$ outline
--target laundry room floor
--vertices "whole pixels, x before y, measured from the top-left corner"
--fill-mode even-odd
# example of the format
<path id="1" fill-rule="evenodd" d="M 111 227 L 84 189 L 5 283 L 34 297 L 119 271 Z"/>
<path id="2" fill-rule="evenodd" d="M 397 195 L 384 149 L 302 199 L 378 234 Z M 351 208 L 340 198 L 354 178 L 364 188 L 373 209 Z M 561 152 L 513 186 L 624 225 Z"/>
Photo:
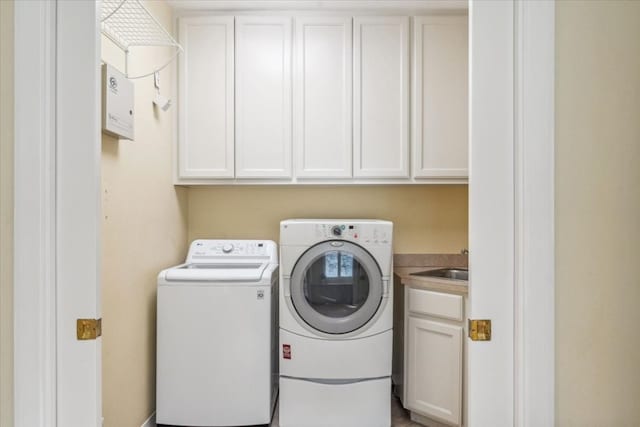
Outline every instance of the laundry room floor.
<path id="1" fill-rule="evenodd" d="M 411 421 L 408 411 L 403 408 L 398 398 L 391 396 L 392 427 L 422 427 L 422 425 Z M 279 427 L 278 412 L 278 407 L 276 407 L 275 413 L 270 427 Z"/>

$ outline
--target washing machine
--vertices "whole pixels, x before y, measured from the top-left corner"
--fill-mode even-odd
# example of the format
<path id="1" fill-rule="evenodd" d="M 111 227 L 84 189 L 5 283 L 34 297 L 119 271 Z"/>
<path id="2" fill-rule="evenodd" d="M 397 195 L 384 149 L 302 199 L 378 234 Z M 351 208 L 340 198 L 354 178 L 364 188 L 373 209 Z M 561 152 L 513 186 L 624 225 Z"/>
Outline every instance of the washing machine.
<path id="1" fill-rule="evenodd" d="M 392 355 L 392 270 L 393 257 L 392 244 L 392 222 L 377 220 L 285 220 L 280 223 L 280 384 L 279 421 L 281 427 L 389 427 L 391 423 L 390 406 Z"/>
<path id="2" fill-rule="evenodd" d="M 276 401 L 278 384 L 277 308 L 278 296 L 278 258 L 276 242 L 263 240 L 197 240 L 191 243 L 185 263 L 162 271 L 158 277 L 157 318 L 157 360 L 156 423 L 177 426 L 244 426 L 270 423 Z"/>

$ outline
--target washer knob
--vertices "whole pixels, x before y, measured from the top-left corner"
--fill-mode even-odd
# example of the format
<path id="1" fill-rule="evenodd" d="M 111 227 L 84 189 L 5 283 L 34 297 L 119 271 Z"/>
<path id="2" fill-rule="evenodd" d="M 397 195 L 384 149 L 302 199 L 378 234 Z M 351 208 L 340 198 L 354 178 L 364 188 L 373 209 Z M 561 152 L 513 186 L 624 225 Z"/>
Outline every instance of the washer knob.
<path id="1" fill-rule="evenodd" d="M 230 253 L 234 249 L 234 245 L 230 243 L 228 243 L 223 245 L 222 250 L 225 253 Z"/>
<path id="2" fill-rule="evenodd" d="M 341 227 L 336 225 L 337 226 L 332 227 L 332 229 L 331 230 L 333 235 L 338 237 L 342 235 L 342 231 Z"/>

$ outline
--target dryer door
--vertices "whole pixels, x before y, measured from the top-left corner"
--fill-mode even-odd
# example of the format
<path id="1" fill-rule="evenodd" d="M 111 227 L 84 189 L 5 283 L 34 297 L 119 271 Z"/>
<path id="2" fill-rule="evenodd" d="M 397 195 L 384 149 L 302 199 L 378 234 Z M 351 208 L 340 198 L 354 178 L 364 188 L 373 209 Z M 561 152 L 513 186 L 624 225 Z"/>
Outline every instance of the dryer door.
<path id="1" fill-rule="evenodd" d="M 378 310 L 383 297 L 383 283 L 380 269 L 376 261 L 365 249 L 351 242 L 335 240 L 323 242 L 312 247 L 299 258 L 292 272 L 290 286 L 292 303 L 301 319 L 315 329 L 329 334 L 343 334 L 359 329 L 368 323 Z"/>

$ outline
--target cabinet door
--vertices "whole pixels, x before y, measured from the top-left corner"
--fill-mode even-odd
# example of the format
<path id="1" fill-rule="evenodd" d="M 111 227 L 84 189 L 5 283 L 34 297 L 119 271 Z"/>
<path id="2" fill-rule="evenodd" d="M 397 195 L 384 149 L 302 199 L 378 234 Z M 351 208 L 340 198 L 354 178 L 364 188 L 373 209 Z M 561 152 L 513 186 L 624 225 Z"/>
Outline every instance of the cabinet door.
<path id="1" fill-rule="evenodd" d="M 413 176 L 419 177 L 468 178 L 468 39 L 467 16 L 431 16 L 429 17 L 415 17 L 414 24 L 413 122 L 412 140 L 413 150 Z"/>
<path id="2" fill-rule="evenodd" d="M 296 149 L 296 176 L 301 177 L 351 177 L 352 159 L 351 153 L 352 139 L 352 19 L 348 17 L 296 17 L 295 46 L 294 113 L 294 137 Z"/>
<path id="3" fill-rule="evenodd" d="M 408 316 L 408 345 L 407 408 L 425 416 L 457 425 L 461 422 L 462 381 L 462 357 L 463 331 L 462 327 L 416 317 Z"/>
<path id="4" fill-rule="evenodd" d="M 179 38 L 185 52 L 179 56 L 178 161 L 178 177 L 183 178 L 225 178 L 234 176 L 234 18 L 225 16 L 214 17 L 184 17 L 179 20 Z"/>
<path id="5" fill-rule="evenodd" d="M 291 23 L 290 17 L 272 16 L 242 16 L 236 18 L 236 178 L 286 178 L 291 176 Z"/>
<path id="6" fill-rule="evenodd" d="M 377 16 L 375 17 L 354 17 L 354 176 L 368 178 L 409 177 L 408 145 L 408 106 L 409 54 L 408 35 L 409 21 L 407 17 Z"/>

